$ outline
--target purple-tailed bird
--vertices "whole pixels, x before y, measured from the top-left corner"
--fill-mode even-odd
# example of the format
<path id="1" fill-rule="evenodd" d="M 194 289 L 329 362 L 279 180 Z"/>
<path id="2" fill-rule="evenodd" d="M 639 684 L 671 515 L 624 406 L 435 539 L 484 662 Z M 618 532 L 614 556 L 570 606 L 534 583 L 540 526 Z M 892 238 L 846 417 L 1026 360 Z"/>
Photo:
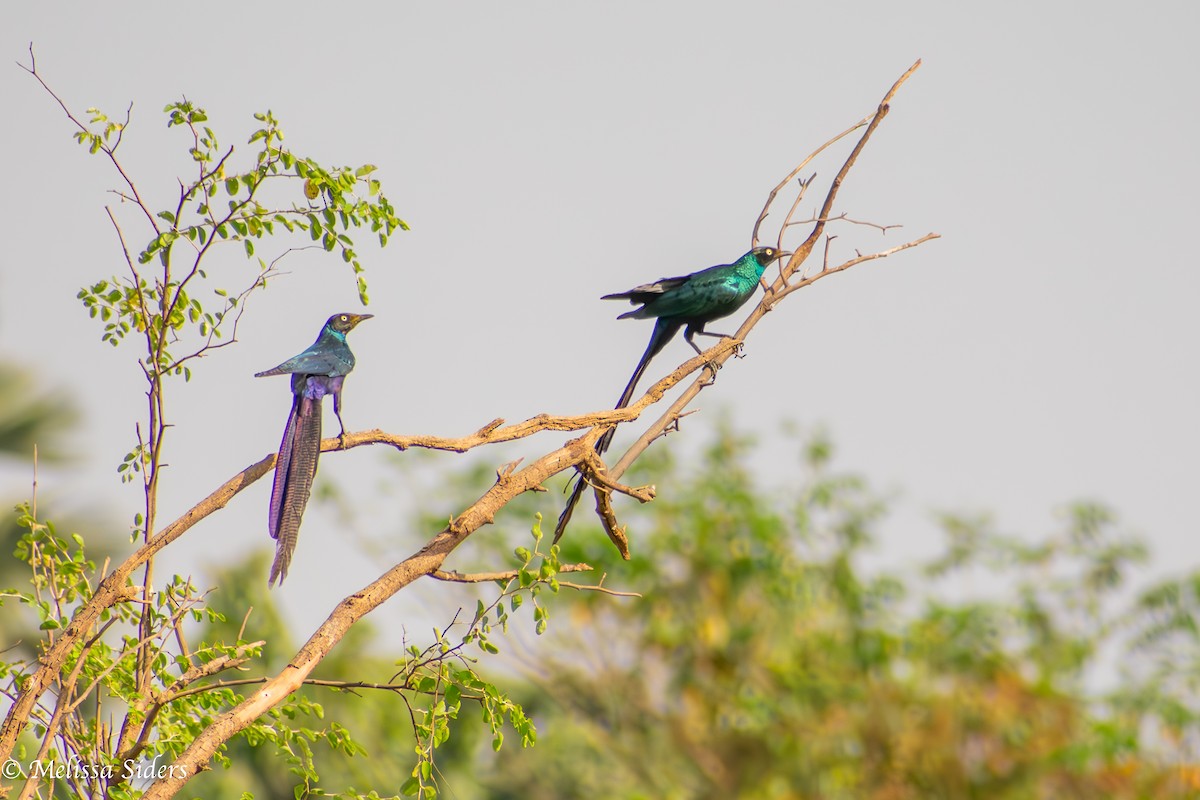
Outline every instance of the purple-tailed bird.
<path id="1" fill-rule="evenodd" d="M 321 437 L 322 398 L 331 395 L 343 438 L 345 431 L 340 412 L 341 393 L 345 377 L 354 369 L 355 359 L 347 343 L 347 333 L 362 321 L 374 315 L 342 313 L 329 318 L 312 346 L 274 368 L 258 373 L 255 377 L 291 374 L 293 403 L 277 457 L 269 513 L 269 532 L 278 544 L 268 583 L 282 582 L 286 576 L 296 543 L 302 516 L 309 498 L 319 456 Z"/>

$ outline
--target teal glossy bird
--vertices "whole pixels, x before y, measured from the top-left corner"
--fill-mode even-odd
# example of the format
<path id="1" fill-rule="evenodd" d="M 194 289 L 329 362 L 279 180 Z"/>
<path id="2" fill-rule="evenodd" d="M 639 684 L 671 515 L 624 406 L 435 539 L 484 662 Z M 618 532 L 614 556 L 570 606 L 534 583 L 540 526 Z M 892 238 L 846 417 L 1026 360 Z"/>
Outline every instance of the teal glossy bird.
<path id="1" fill-rule="evenodd" d="M 627 406 L 640 379 L 651 359 L 661 351 L 680 329 L 684 329 L 684 338 L 698 354 L 703 351 L 693 340 L 695 334 L 722 338 L 727 335 L 704 331 L 706 324 L 734 313 L 750 299 L 769 264 L 779 258 L 790 254 L 771 247 L 759 247 L 751 250 L 732 263 L 715 266 L 685 276 L 666 278 L 619 293 L 604 295 L 601 299 L 626 299 L 640 307 L 620 315 L 617 319 L 657 319 L 648 345 L 615 407 L 619 409 Z M 586 485 L 580 474 L 556 526 L 554 542 L 561 538 Z M 610 429 L 596 442 L 595 451 L 601 455 L 607 450 L 615 433 L 615 427 Z"/>
<path id="2" fill-rule="evenodd" d="M 354 369 L 355 359 L 347 343 L 347 333 L 362 321 L 374 315 L 341 313 L 328 318 L 314 344 L 298 355 L 273 368 L 256 374 L 260 377 L 290 374 L 293 403 L 277 457 L 269 511 L 269 532 L 278 543 L 269 578 L 269 586 L 286 577 L 297 539 L 302 516 L 309 498 L 319 456 L 321 436 L 322 398 L 332 394 L 334 410 L 344 437 L 344 424 L 340 415 L 341 393 L 345 377 Z"/>

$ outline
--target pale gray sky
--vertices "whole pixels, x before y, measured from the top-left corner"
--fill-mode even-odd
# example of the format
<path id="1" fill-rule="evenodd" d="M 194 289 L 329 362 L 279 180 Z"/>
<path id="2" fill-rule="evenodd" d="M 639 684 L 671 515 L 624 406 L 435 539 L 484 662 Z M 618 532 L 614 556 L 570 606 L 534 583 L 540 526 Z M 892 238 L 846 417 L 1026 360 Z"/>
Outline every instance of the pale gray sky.
<path id="1" fill-rule="evenodd" d="M 783 419 L 828 427 L 839 449 L 838 464 L 900 493 L 900 514 L 884 529 L 891 557 L 932 547 L 932 509 L 993 510 L 1005 530 L 1036 536 L 1055 525 L 1053 510 L 1076 498 L 1103 499 L 1152 542 L 1158 570 L 1172 573 L 1200 562 L 1193 507 L 1200 475 L 1197 362 L 1200 285 L 1193 245 L 1200 169 L 1196 146 L 1199 8 L 1192 2 L 1163 3 L 1135 12 L 1120 4 L 541 3 L 127 4 L 120 6 L 13 3 L 0 12 L 0 91 L 7 115 L 0 136 L 8 163 L 0 210 L 8 235 L 0 259 L 0 357 L 39 366 L 46 381 L 75 389 L 87 413 L 78 468 L 44 475 L 42 492 L 83 507 L 100 500 L 128 518 L 139 499 L 114 473 L 143 409 L 133 351 L 105 346 L 74 295 L 80 285 L 123 270 L 103 205 L 115 180 L 103 160 L 86 157 L 54 102 L 16 64 L 34 41 L 40 70 L 74 109 L 135 110 L 122 152 L 143 190 L 163 204 L 185 168 L 179 130 L 167 131 L 160 108 L 183 94 L 206 108 L 226 143 L 245 143 L 254 110 L 273 109 L 295 151 L 336 163 L 374 163 L 399 214 L 414 227 L 382 252 L 364 245 L 375 318 L 353 334 L 359 367 L 347 384 L 348 427 L 461 436 L 491 418 L 591 411 L 613 402 L 649 337 L 650 323 L 613 320 L 624 308 L 597 298 L 650 279 L 692 271 L 740 256 L 767 190 L 810 150 L 866 113 L 914 59 L 925 60 L 844 189 L 840 211 L 904 228 L 881 237 L 864 229 L 836 229 L 847 247 L 883 247 L 936 230 L 943 240 L 820 282 L 796 295 L 753 332 L 746 359 L 727 368 L 686 428 L 695 439 L 720 405 L 735 408 L 741 425 L 771 437 Z M 175 424 L 161 515 L 166 522 L 277 445 L 288 404 L 286 381 L 250 377 L 308 345 L 329 313 L 356 309 L 353 284 L 339 259 L 301 255 L 251 310 L 236 346 L 204 362 L 171 406 Z M 344 535 L 329 512 L 309 511 L 285 593 L 309 631 L 334 601 L 375 577 L 383 566 L 335 555 Z M 167 568 L 222 561 L 266 544 L 266 480 L 194 531 L 168 557 Z M 369 471 L 378 455 L 363 450 L 323 458 L 322 473 L 358 482 L 366 506 L 383 512 L 370 535 L 393 536 L 399 516 Z M 763 448 L 764 476 L 796 463 L 791 441 Z M 649 370 L 646 386 L 692 352 L 677 342 Z M 428 532 L 409 531 L 392 547 L 397 558 L 416 548 Z M 29 476 L 5 469 L 5 493 L 21 492 Z M 536 455 L 564 438 L 543 436 L 521 452 Z"/>

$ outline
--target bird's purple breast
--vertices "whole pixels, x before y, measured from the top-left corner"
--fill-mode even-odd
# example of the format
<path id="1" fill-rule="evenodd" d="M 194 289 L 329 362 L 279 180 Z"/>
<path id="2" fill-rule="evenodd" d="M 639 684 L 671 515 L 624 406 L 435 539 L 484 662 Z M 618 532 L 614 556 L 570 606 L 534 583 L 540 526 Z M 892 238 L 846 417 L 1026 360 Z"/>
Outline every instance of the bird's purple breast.
<path id="1" fill-rule="evenodd" d="M 340 392 L 346 376 L 331 376 L 295 374 L 292 380 L 293 393 L 312 400 L 320 401 L 324 396 Z"/>

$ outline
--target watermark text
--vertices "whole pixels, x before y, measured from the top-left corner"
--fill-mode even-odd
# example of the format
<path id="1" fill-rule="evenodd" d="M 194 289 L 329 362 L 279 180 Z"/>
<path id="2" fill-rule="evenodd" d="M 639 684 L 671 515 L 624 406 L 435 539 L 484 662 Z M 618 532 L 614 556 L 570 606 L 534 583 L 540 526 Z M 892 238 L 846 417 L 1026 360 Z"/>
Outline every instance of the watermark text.
<path id="1" fill-rule="evenodd" d="M 65 760 L 36 760 L 24 763 L 12 758 L 0 764 L 0 777 L 7 780 L 31 779 L 90 781 L 111 781 L 118 778 L 126 782 L 141 782 L 166 778 L 187 778 L 187 768 L 168 763 L 160 763 L 161 754 L 150 760 L 127 759 L 119 764 L 94 764 L 75 757 Z"/>

